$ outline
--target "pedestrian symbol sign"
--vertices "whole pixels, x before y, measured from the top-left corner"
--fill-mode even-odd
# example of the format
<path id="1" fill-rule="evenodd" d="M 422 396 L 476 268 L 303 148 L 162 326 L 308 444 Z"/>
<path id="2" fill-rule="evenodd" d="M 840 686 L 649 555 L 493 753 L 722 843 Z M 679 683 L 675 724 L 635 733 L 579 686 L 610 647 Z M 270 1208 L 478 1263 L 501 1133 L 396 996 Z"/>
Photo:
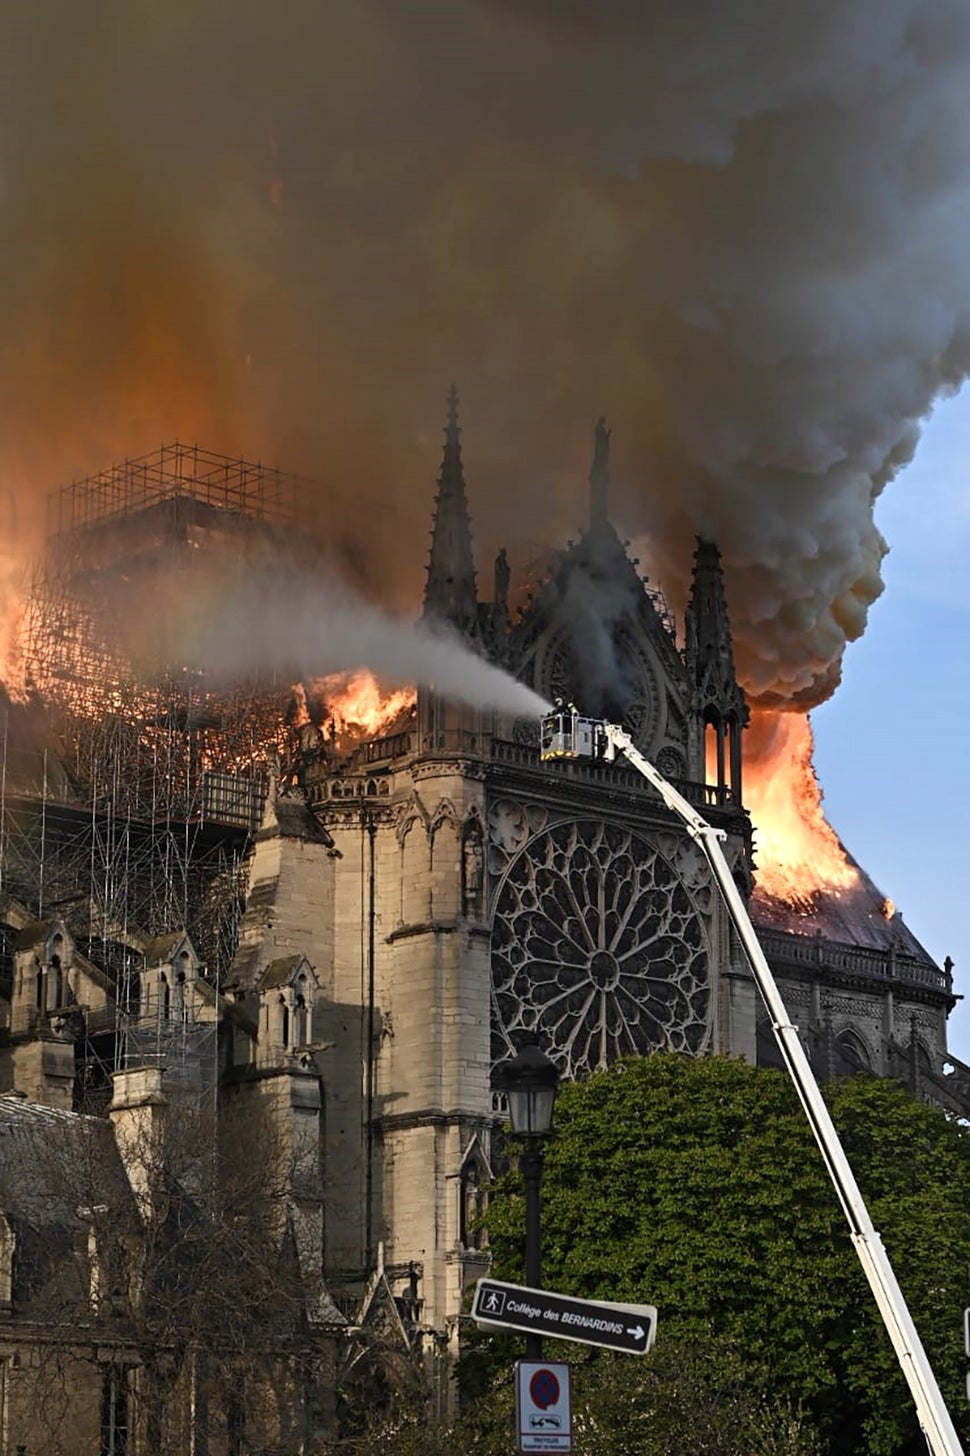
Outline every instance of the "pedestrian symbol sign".
<path id="1" fill-rule="evenodd" d="M 499 1318 L 504 1312 L 506 1296 L 504 1291 L 494 1288 L 490 1288 L 484 1294 L 481 1303 L 482 1312 Z"/>

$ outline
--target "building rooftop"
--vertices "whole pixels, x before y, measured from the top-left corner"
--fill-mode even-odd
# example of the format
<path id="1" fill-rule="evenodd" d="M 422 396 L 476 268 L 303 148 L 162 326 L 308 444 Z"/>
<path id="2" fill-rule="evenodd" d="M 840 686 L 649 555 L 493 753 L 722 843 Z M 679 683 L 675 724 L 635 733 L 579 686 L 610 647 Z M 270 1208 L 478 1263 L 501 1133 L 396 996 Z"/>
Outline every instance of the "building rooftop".
<path id="1" fill-rule="evenodd" d="M 751 917 L 758 929 L 798 936 L 821 938 L 826 941 L 905 958 L 933 967 L 936 963 L 906 924 L 891 902 L 846 850 L 847 861 L 858 871 L 857 883 L 847 889 L 817 890 L 797 907 L 756 887 L 750 906 Z"/>

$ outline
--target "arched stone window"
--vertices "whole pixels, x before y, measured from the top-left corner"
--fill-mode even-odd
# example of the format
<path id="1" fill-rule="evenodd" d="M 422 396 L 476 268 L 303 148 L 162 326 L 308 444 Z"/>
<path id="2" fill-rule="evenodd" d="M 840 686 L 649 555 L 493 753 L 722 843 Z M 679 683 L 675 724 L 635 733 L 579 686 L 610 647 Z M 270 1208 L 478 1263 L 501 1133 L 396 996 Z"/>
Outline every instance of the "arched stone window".
<path id="1" fill-rule="evenodd" d="M 294 1021 L 294 1047 L 305 1046 L 309 1040 L 308 1029 L 307 982 L 306 975 L 299 975 L 295 988 Z"/>
<path id="2" fill-rule="evenodd" d="M 277 959 L 264 969 L 258 985 L 260 999 L 257 1062 L 263 1066 L 279 1065 L 281 1057 L 288 1061 L 294 1051 L 309 1044 L 312 1034 L 311 1017 L 319 984 L 314 969 L 305 956 L 296 955 Z"/>
<path id="3" fill-rule="evenodd" d="M 835 1072 L 841 1074 L 850 1074 L 857 1071 L 872 1071 L 871 1057 L 868 1048 L 860 1035 L 851 1029 L 845 1029 L 839 1033 L 835 1041 L 836 1059 Z"/>
<path id="4" fill-rule="evenodd" d="M 13 1265 L 16 1237 L 4 1214 L 0 1211 L 0 1318 L 9 1317 L 12 1311 L 12 1285 Z"/>
<path id="5" fill-rule="evenodd" d="M 55 953 L 50 956 L 47 975 L 47 1010 L 55 1010 L 63 1004 L 63 975 L 60 955 Z"/>

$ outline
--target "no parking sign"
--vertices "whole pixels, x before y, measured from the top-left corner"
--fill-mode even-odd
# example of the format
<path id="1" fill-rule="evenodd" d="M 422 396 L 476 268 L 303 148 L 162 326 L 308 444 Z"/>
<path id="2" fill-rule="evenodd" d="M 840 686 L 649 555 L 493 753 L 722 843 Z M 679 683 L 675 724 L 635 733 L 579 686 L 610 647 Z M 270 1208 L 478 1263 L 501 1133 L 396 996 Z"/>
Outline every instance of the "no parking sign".
<path id="1" fill-rule="evenodd" d="M 516 1366 L 516 1421 L 519 1453 L 549 1452 L 570 1453 L 572 1449 L 570 1366 L 563 1362 L 520 1360 Z"/>

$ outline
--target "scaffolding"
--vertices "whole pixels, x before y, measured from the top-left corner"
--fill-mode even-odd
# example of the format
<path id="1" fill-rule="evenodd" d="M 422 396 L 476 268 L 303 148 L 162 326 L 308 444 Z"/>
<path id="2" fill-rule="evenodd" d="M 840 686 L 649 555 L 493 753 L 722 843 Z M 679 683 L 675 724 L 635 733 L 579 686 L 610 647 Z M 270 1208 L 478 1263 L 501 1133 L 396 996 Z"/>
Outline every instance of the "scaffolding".
<path id="1" fill-rule="evenodd" d="M 294 558 L 294 540 L 305 546 L 306 532 L 292 532 L 307 488 L 302 482 L 264 467 L 175 444 L 59 490 L 48 507 L 52 529 L 46 559 L 35 576 L 23 626 L 23 653 L 28 679 L 48 708 L 66 770 L 83 802 L 109 798 L 117 809 L 154 822 L 165 819 L 198 820 L 235 804 L 230 820 L 250 825 L 259 789 L 242 781 L 264 780 L 272 747 L 284 749 L 281 700 L 289 695 L 290 681 L 256 677 L 230 684 L 210 682 L 200 670 L 171 664 L 169 621 L 186 591 L 216 569 L 245 572 L 250 562 Z M 140 636 L 153 635 L 133 651 L 124 626 L 137 615 Z"/>
<path id="2" fill-rule="evenodd" d="M 83 477 L 51 494 L 48 503 L 48 537 L 56 553 L 79 532 L 88 532 L 93 525 L 131 517 L 161 504 L 171 508 L 181 499 L 251 521 L 304 527 L 302 508 L 309 483 L 256 463 L 216 454 L 177 441 L 148 454 L 115 465 L 100 474 Z"/>
<path id="3" fill-rule="evenodd" d="M 162 1029 L 141 1027 L 128 990 L 145 940 L 181 929 L 189 933 L 213 989 L 224 985 L 235 953 L 244 903 L 247 851 L 262 816 L 269 777 L 291 753 L 286 715 L 292 681 L 256 675 L 225 685 L 159 655 L 132 653 L 122 628 L 139 599 L 164 626 L 168 598 L 228 561 L 236 572 L 271 559 L 285 569 L 307 545 L 304 484 L 265 467 L 176 444 L 64 487 L 49 500 L 49 549 L 34 578 L 23 626 L 23 655 L 34 702 L 28 707 L 0 703 L 0 887 L 39 919 L 62 918 L 84 955 L 113 980 L 113 1006 L 103 1025 L 86 1024 L 79 1083 L 100 1091 L 134 1047 L 143 1058 Z M 165 1028 L 165 1056 L 200 1040 L 200 1028 Z M 209 1049 L 197 1062 L 215 1075 L 215 1033 L 208 1027 Z"/>

